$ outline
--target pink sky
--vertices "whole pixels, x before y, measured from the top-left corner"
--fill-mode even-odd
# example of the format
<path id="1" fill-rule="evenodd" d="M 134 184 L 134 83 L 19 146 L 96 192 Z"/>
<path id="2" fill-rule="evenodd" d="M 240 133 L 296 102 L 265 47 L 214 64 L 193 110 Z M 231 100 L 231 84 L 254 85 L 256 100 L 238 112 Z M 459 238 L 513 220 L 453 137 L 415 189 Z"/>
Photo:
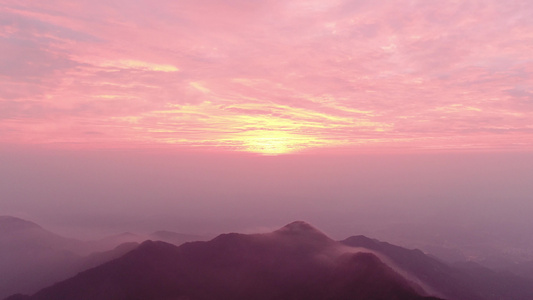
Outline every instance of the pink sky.
<path id="1" fill-rule="evenodd" d="M 96 1 L 16 1 L 2 0 L 0 6 L 0 146 L 26 146 L 43 145 L 62 148 L 152 148 L 224 150 L 274 154 L 305 150 L 344 149 L 348 151 L 413 149 L 422 150 L 470 149 L 531 151 L 533 143 L 533 1 L 436 1 L 270 0 L 255 1 L 243 0 L 140 1 L 120 0 Z"/>

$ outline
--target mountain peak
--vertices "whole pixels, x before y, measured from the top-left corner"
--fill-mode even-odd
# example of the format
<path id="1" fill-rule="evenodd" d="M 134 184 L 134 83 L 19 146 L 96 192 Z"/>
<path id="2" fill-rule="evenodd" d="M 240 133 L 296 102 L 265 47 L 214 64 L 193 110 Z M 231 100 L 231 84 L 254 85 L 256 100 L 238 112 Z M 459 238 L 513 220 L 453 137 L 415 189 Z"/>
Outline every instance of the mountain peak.
<path id="1" fill-rule="evenodd" d="M 332 240 L 328 237 L 322 232 L 306 222 L 302 221 L 295 221 L 275 231 L 274 233 L 279 234 L 284 236 L 299 237 L 303 237 L 307 239 L 316 239 L 317 241 Z"/>
<path id="2" fill-rule="evenodd" d="M 164 251 L 168 251 L 171 249 L 170 251 L 174 251 L 177 247 L 176 246 L 162 241 L 157 241 L 147 240 L 143 242 L 137 247 L 137 250 L 142 252 L 144 251 L 151 252 Z"/>
<path id="3" fill-rule="evenodd" d="M 286 225 L 277 231 L 294 232 L 292 233 L 301 232 L 311 232 L 315 231 L 319 232 L 318 230 L 308 223 L 304 221 L 295 221 Z"/>

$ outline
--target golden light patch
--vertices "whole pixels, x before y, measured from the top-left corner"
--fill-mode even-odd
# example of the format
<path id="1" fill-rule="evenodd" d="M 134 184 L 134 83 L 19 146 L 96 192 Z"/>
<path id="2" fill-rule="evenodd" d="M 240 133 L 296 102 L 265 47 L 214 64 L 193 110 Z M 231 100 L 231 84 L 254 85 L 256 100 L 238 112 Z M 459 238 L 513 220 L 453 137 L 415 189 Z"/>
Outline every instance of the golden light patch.
<path id="1" fill-rule="evenodd" d="M 105 67 L 117 68 L 122 69 L 134 69 L 147 71 L 170 72 L 176 72 L 180 70 L 176 67 L 168 64 L 157 64 L 144 61 L 134 60 L 116 60 L 114 61 L 108 61 L 100 64 L 100 66 Z"/>
<path id="2" fill-rule="evenodd" d="M 206 94 L 211 92 L 211 90 L 205 87 L 202 83 L 198 82 L 192 82 L 188 84 L 193 87 L 195 89 L 201 92 Z"/>
<path id="3" fill-rule="evenodd" d="M 296 151 L 298 149 L 286 139 L 282 138 L 277 138 L 266 137 L 262 138 L 249 139 L 246 143 L 246 150 L 250 152 L 259 153 L 265 155 L 273 155 L 284 154 Z"/>
<path id="4" fill-rule="evenodd" d="M 286 154 L 298 152 L 307 149 L 318 147 L 332 146 L 338 144 L 338 142 L 323 139 L 318 137 L 292 133 L 291 132 L 275 130 L 251 130 L 229 137 L 226 141 L 233 145 L 236 145 L 238 150 L 253 153 L 270 156 Z"/>
<path id="5" fill-rule="evenodd" d="M 464 111 L 474 111 L 478 112 L 483 111 L 479 108 L 470 106 L 465 106 L 461 104 L 453 104 L 446 106 L 438 107 L 433 110 L 438 111 L 440 111 L 450 113 L 452 113 Z"/>
<path id="6" fill-rule="evenodd" d="M 310 138 L 293 134 L 287 132 L 279 131 L 258 130 L 256 131 L 249 131 L 240 137 L 236 137 L 236 141 L 242 143 L 242 150 L 248 152 L 256 153 L 266 155 L 273 155 L 286 154 L 298 151 L 308 147 L 313 143 L 313 138 Z"/>
<path id="7" fill-rule="evenodd" d="M 94 97 L 98 98 L 107 99 L 113 99 L 120 98 L 120 96 L 116 95 L 97 95 Z"/>

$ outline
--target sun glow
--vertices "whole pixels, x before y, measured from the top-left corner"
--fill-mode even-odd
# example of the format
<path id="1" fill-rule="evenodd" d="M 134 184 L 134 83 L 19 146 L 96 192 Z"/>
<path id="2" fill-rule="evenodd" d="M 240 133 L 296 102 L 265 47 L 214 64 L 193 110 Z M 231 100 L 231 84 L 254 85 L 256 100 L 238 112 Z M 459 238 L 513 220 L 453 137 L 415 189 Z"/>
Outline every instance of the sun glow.
<path id="1" fill-rule="evenodd" d="M 305 149 L 320 146 L 324 146 L 328 143 L 317 138 L 280 131 L 256 130 L 258 131 L 249 131 L 242 135 L 235 138 L 234 142 L 242 145 L 239 147 L 242 151 L 272 156 L 292 153 L 301 151 Z"/>
<path id="2" fill-rule="evenodd" d="M 305 147 L 304 143 L 299 140 L 295 140 L 290 137 L 279 136 L 273 135 L 274 136 L 264 135 L 266 136 L 261 136 L 246 138 L 243 142 L 244 150 L 248 152 L 256 153 L 266 155 L 275 155 L 286 154 L 300 150 Z"/>

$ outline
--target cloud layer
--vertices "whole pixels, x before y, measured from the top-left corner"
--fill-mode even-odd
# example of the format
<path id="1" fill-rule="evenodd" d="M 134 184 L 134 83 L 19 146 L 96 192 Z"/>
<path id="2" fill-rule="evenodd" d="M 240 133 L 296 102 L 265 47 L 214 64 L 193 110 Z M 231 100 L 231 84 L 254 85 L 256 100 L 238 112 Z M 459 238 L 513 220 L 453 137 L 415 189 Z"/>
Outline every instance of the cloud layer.
<path id="1" fill-rule="evenodd" d="M 0 144 L 41 144 L 69 147 L 129 148 L 134 147 L 196 147 L 275 154 L 309 149 L 336 148 L 351 150 L 371 149 L 482 149 L 531 150 L 533 141 L 533 4 L 529 1 L 370 1 L 324 0 L 256 1 L 230 0 L 160 1 L 156 2 L 112 0 L 104 2 L 84 1 L 53 1 L 39 2 L 1 1 L 0 29 Z"/>

